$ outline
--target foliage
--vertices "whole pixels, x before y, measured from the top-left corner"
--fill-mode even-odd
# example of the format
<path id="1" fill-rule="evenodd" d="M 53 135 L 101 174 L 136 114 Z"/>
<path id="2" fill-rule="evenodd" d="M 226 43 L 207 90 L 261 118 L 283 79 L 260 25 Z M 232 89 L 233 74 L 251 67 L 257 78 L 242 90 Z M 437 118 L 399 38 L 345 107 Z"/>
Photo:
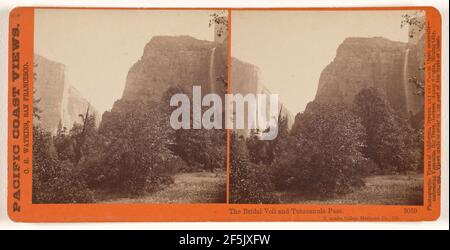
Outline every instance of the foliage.
<path id="1" fill-rule="evenodd" d="M 103 149 L 97 156 L 87 163 L 89 176 L 92 176 L 89 181 L 91 185 L 98 186 L 105 186 L 119 189 L 122 193 L 140 194 L 157 190 L 161 185 L 172 181 L 170 176 L 172 171 L 171 166 L 167 164 L 175 157 L 168 148 L 171 141 L 170 132 L 167 122 L 168 118 L 165 112 L 161 112 L 161 109 L 157 103 L 150 101 L 138 100 L 136 101 L 120 101 L 120 108 L 115 109 L 115 112 L 105 113 L 102 124 L 99 131 L 104 144 Z"/>
<path id="2" fill-rule="evenodd" d="M 360 178 L 366 160 L 360 152 L 364 144 L 365 131 L 360 121 L 347 106 L 338 104 L 330 105 L 312 102 L 308 104 L 306 111 L 298 114 L 284 150 L 276 157 L 274 164 L 276 185 L 278 189 L 298 190 L 306 195 L 319 196 L 329 196 L 349 192 L 351 187 L 363 185 Z"/>
<path id="3" fill-rule="evenodd" d="M 284 150 L 286 146 L 285 146 L 289 132 L 288 127 L 288 122 L 287 117 L 281 116 L 281 109 L 279 115 L 278 120 L 278 132 L 277 137 L 273 140 L 260 140 L 259 135 L 259 130 L 257 129 L 251 130 L 249 136 L 246 141 L 246 143 L 249 153 L 249 159 L 252 163 L 270 165 L 273 161 L 276 155 L 278 155 Z"/>
<path id="4" fill-rule="evenodd" d="M 366 146 L 363 151 L 366 156 L 374 161 L 384 173 L 393 171 L 403 173 L 411 169 L 415 166 L 412 153 L 414 149 L 413 141 L 411 141 L 411 134 L 415 132 L 410 128 L 408 123 L 400 118 L 391 108 L 383 95 L 376 88 L 367 88 L 362 90 L 355 96 L 354 103 L 354 111 L 357 116 L 361 118 L 363 124 L 366 130 Z"/>
<path id="5" fill-rule="evenodd" d="M 180 129 L 175 132 L 175 143 L 173 147 L 174 152 L 178 155 L 188 164 L 189 168 L 187 171 L 198 170 L 206 170 L 213 171 L 217 168 L 224 168 L 225 164 L 226 150 L 226 135 L 223 130 L 209 130 L 205 129 L 193 130 L 195 129 L 186 130 Z"/>
<path id="6" fill-rule="evenodd" d="M 226 35 L 228 31 L 228 15 L 226 11 L 218 11 L 216 12 L 215 12 L 210 15 L 209 26 L 210 27 L 214 25 L 217 25 L 218 27 L 216 30 L 216 35 L 219 37 Z"/>
<path id="7" fill-rule="evenodd" d="M 251 203 L 255 204 L 262 203 L 276 203 L 276 200 L 271 193 L 275 190 L 272 183 L 272 173 L 269 167 L 262 164 L 255 164 L 250 162 L 244 138 L 238 137 L 238 135 L 234 133 L 231 134 L 230 157 L 230 199 L 231 203 Z"/>
<path id="8" fill-rule="evenodd" d="M 259 129 L 252 129 L 249 134 L 248 138 L 246 140 L 246 144 L 248 151 L 248 153 L 249 161 L 253 163 L 257 164 L 268 161 L 267 152 L 267 147 L 265 141 L 259 139 Z"/>
<path id="9" fill-rule="evenodd" d="M 77 169 L 73 165 L 69 160 L 59 160 L 52 144 L 52 138 L 50 134 L 35 124 L 33 128 L 33 183 L 32 181 L 33 189 L 32 195 L 33 203 L 88 203 L 94 201 L 92 193 L 87 187 L 83 179 L 82 173 Z"/>
<path id="10" fill-rule="evenodd" d="M 416 28 L 419 32 L 423 30 L 425 27 L 425 19 L 423 15 L 419 15 L 418 13 L 414 13 L 412 14 L 406 14 L 402 15 L 402 20 L 400 25 L 401 27 L 402 28 L 406 26 L 412 27 Z M 415 29 L 410 29 L 408 34 L 410 38 L 413 38 L 416 34 L 416 33 Z"/>
<path id="11" fill-rule="evenodd" d="M 38 124 L 33 126 L 33 167 L 32 184 L 33 188 L 32 197 L 33 203 L 88 203 L 94 201 L 93 193 L 88 188 L 85 182 L 83 174 L 79 169 L 75 167 L 68 154 L 66 148 L 70 145 L 70 141 L 61 139 L 63 135 L 62 126 L 59 126 L 57 137 L 53 138 L 51 134 L 43 129 Z M 33 99 L 33 117 L 40 121 L 40 114 L 42 111 L 39 107 L 40 99 Z"/>
<path id="12" fill-rule="evenodd" d="M 425 17 L 423 14 L 419 14 L 419 12 L 415 12 L 411 14 L 406 14 L 402 15 L 402 18 L 400 26 L 401 28 L 405 27 L 409 27 L 408 36 L 411 38 L 415 38 L 421 32 L 426 28 Z M 408 81 L 416 88 L 415 94 L 418 95 L 423 96 L 425 92 L 425 84 L 423 79 L 424 75 L 425 66 L 423 63 L 418 69 L 420 77 L 414 76 L 409 78 Z M 421 40 L 422 46 L 425 46 L 423 41 Z"/>
<path id="13" fill-rule="evenodd" d="M 423 96 L 425 95 L 425 85 L 424 81 L 419 80 L 417 77 L 412 77 L 408 79 L 408 82 L 415 86 L 415 92 L 414 92 L 416 95 Z M 423 76 L 424 73 L 424 69 L 420 68 L 419 71 Z"/>
<path id="14" fill-rule="evenodd" d="M 225 168 L 226 146 L 227 135 L 226 130 L 220 129 L 205 129 L 180 129 L 175 131 L 173 143 L 171 146 L 172 151 L 187 163 L 188 168 L 184 169 L 186 171 L 203 170 L 213 171 L 217 168 Z M 173 86 L 166 91 L 163 100 L 166 107 L 169 107 L 170 97 L 174 94 L 183 93 L 189 96 L 193 95 L 189 90 L 181 86 Z M 172 109 L 165 110 L 168 114 L 172 112 L 175 107 L 170 108 Z M 193 115 L 191 110 L 190 118 L 193 125 Z M 206 109 L 206 106 L 201 108 Z"/>
<path id="15" fill-rule="evenodd" d="M 62 126 L 61 121 L 59 124 L 57 130 L 56 135 L 53 140 L 58 157 L 58 159 L 63 160 L 67 160 L 71 162 L 74 166 L 78 166 L 79 163 L 89 158 L 91 153 L 96 149 L 92 147 L 93 142 L 97 141 L 96 125 L 95 116 L 87 114 L 85 115 L 80 115 L 82 123 L 74 123 L 73 127 L 68 132 L 67 128 Z M 86 115 L 87 119 L 84 118 Z"/>

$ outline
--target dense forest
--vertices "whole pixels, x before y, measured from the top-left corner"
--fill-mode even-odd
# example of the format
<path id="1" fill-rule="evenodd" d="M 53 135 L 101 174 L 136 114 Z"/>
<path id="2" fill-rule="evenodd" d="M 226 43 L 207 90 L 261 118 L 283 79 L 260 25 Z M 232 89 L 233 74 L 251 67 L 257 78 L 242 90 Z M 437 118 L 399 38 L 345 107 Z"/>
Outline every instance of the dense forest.
<path id="1" fill-rule="evenodd" d="M 355 97 L 352 105 L 338 104 L 333 105 L 314 102 L 310 102 L 304 112 L 297 114 L 292 130 L 288 130 L 286 119 L 279 118 L 279 133 L 277 139 L 272 141 L 263 141 L 258 139 L 258 131 L 252 131 L 248 138 L 232 134 L 231 151 L 231 203 L 276 203 L 280 201 L 273 194 L 279 191 L 289 191 L 299 193 L 305 197 L 313 199 L 323 199 L 348 193 L 364 187 L 364 177 L 374 175 L 401 174 L 423 171 L 423 128 L 413 119 L 403 118 L 392 109 L 384 96 L 376 88 L 367 88 L 360 91 Z"/>
<path id="2" fill-rule="evenodd" d="M 99 202 L 97 194 L 113 193 L 131 197 L 154 192 L 173 182 L 172 176 L 176 173 L 198 171 L 215 171 L 219 169 L 225 170 L 226 140 L 226 130 L 173 130 L 169 125 L 170 108 L 168 95 L 173 91 L 181 89 L 174 87 L 169 89 L 160 102 L 138 100 L 121 103 L 123 109 L 119 112 L 105 113 L 99 128 L 96 128 L 95 116 L 91 115 L 88 108 L 85 114 L 80 114 L 80 122 L 75 124 L 69 131 L 66 127 L 59 126 L 55 136 L 41 128 L 39 123 L 35 123 L 33 129 L 33 203 L 80 203 Z M 39 119 L 39 100 L 35 104 L 35 119 Z"/>

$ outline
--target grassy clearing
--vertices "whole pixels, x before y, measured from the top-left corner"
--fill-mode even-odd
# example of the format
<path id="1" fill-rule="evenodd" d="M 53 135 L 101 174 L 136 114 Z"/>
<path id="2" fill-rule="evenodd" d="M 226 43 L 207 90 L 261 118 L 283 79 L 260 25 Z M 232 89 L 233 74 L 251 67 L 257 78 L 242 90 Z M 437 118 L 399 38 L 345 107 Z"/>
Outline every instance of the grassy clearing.
<path id="1" fill-rule="evenodd" d="M 423 175 L 415 173 L 414 174 L 400 175 L 381 175 L 368 177 L 364 179 L 365 187 L 348 194 L 327 199 L 310 199 L 306 198 L 301 194 L 288 192 L 278 193 L 277 195 L 279 198 L 281 203 L 294 204 L 360 204 L 405 205 L 419 205 L 423 204 Z"/>
<path id="2" fill-rule="evenodd" d="M 159 191 L 154 193 L 132 198 L 117 198 L 109 199 L 101 203 L 150 203 L 154 204 L 161 203 L 226 203 L 226 171 L 214 172 L 216 173 L 206 172 L 182 173 L 174 175 L 174 183 Z"/>

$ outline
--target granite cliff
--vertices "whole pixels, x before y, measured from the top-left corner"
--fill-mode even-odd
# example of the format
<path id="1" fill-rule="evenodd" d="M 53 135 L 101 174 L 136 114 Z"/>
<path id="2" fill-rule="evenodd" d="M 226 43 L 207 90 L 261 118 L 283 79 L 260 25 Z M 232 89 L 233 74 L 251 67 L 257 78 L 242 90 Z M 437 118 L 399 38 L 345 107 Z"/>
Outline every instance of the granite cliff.
<path id="1" fill-rule="evenodd" d="M 141 59 L 134 64 L 129 71 L 127 76 L 126 83 L 122 98 L 124 100 L 131 100 L 141 98 L 150 98 L 158 100 L 169 87 L 180 85 L 189 87 L 191 90 L 193 85 L 201 85 L 203 93 L 215 91 L 219 92 L 220 83 L 218 78 L 227 76 L 226 68 L 227 48 L 225 44 L 199 40 L 189 36 L 155 36 L 145 47 Z"/>
<path id="2" fill-rule="evenodd" d="M 255 65 L 240 60 L 236 58 L 232 57 L 231 62 L 230 79 L 231 77 L 230 86 L 230 90 L 232 94 L 240 94 L 244 95 L 251 94 L 271 94 L 271 90 L 266 87 L 261 81 L 260 76 L 260 69 Z M 281 115 L 287 119 L 289 128 L 292 126 L 294 119 L 292 115 L 288 109 L 282 104 L 282 100 L 279 100 L 279 109 L 281 109 Z M 266 107 L 267 115 L 269 115 L 269 109 L 270 108 Z M 242 131 L 244 134 L 248 132 L 246 129 Z"/>
<path id="3" fill-rule="evenodd" d="M 215 93 L 221 96 L 225 95 L 225 84 L 227 76 L 227 44 L 223 43 L 201 40 L 188 36 L 155 36 L 145 45 L 142 56 L 129 70 L 126 80 L 124 91 L 121 98 L 114 103 L 111 111 L 107 111 L 103 114 L 101 127 L 108 126 L 108 123 L 114 123 L 113 119 L 114 113 L 126 112 L 129 108 L 138 103 L 157 104 L 167 100 L 162 99 L 167 90 L 171 87 L 182 87 L 182 89 L 187 91 L 192 90 L 192 86 L 196 85 L 202 87 L 202 95 L 209 93 Z"/>
<path id="4" fill-rule="evenodd" d="M 424 78 L 419 69 L 422 60 L 419 52 L 420 44 L 396 42 L 380 37 L 374 38 L 346 38 L 337 50 L 335 59 L 322 71 L 319 81 L 318 89 L 316 94 L 315 101 L 325 103 L 352 103 L 355 95 L 362 89 L 368 87 L 375 87 L 381 91 L 386 97 L 392 108 L 405 117 L 410 113 L 417 114 L 423 110 L 423 96 L 415 94 L 416 90 L 414 85 L 408 80 L 416 76 L 419 80 Z"/>
<path id="5" fill-rule="evenodd" d="M 68 83 L 66 70 L 63 64 L 48 59 L 42 56 L 35 54 L 34 59 L 35 68 L 34 68 L 36 79 L 34 82 L 34 99 L 40 101 L 36 104 L 41 112 L 39 113 L 40 119 L 33 119 L 36 123 L 40 124 L 43 128 L 52 133 L 56 133 L 59 124 L 60 124 L 70 130 L 75 122 L 80 122 L 79 114 L 84 114 L 89 103 L 78 91 L 77 89 Z M 90 112 L 93 112 L 97 119 L 97 123 L 99 123 L 100 116 L 94 107 L 90 106 Z"/>

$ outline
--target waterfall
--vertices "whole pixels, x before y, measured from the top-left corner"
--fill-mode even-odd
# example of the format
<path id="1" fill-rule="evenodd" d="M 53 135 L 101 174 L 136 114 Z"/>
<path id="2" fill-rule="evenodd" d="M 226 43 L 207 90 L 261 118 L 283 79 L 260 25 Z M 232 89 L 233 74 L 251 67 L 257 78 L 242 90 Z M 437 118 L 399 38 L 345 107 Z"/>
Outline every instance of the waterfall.
<path id="1" fill-rule="evenodd" d="M 404 62 L 403 67 L 403 82 L 404 88 L 405 102 L 406 112 L 409 113 L 409 86 L 408 67 L 409 50 L 411 50 L 408 47 L 405 52 Z"/>
<path id="2" fill-rule="evenodd" d="M 211 51 L 210 59 L 209 72 L 209 81 L 210 93 L 216 93 L 216 84 L 214 68 L 215 53 L 215 49 L 217 48 L 212 48 Z"/>

